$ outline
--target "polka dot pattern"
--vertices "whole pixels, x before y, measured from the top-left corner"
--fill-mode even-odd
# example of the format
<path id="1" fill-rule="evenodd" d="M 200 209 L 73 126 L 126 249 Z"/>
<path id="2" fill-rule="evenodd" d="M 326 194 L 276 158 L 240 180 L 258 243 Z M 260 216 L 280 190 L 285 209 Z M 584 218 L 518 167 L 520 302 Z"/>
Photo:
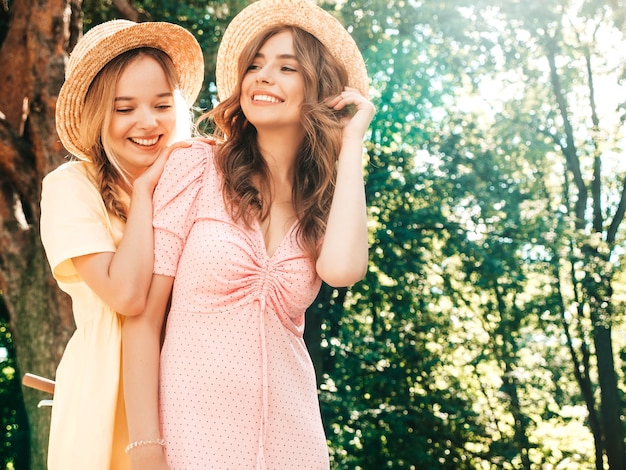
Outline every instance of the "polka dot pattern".
<path id="1" fill-rule="evenodd" d="M 176 276 L 161 362 L 160 391 L 161 424 L 171 470 L 303 469 L 325 470 L 329 468 L 328 452 L 319 409 L 314 369 L 302 337 L 304 326 L 304 312 L 314 299 L 321 285 L 313 264 L 296 243 L 296 226 L 292 227 L 272 257 L 267 254 L 260 227 L 256 224 L 250 229 L 232 220 L 225 209 L 221 192 L 221 181 L 213 162 L 213 146 L 195 142 L 190 148 L 176 150 L 169 158 L 161 181 L 155 192 L 155 273 Z"/>

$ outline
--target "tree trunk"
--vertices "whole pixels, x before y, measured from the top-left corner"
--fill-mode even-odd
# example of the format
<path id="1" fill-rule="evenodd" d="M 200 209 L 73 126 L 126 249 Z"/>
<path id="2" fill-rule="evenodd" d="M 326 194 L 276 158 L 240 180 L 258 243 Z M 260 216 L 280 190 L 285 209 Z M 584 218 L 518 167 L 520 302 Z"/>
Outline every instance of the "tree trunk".
<path id="1" fill-rule="evenodd" d="M 584 282 L 590 301 L 590 310 L 593 332 L 593 338 L 596 354 L 601 403 L 600 408 L 600 416 L 604 446 L 610 469 L 615 470 L 623 470 L 626 466 L 626 459 L 624 441 L 624 430 L 621 420 L 622 408 L 612 345 L 612 275 L 612 267 L 610 262 L 592 249 L 588 266 L 588 282 Z"/>
<path id="2" fill-rule="evenodd" d="M 41 180 L 46 173 L 61 163 L 65 153 L 56 134 L 54 117 L 56 98 L 64 77 L 65 49 L 69 33 L 69 2 L 64 0 L 17 0 L 11 3 L 9 28 L 0 48 L 0 81 L 2 88 L 0 95 L 0 244 L 0 286 L 10 318 L 19 370 L 22 374 L 28 371 L 51 378 L 73 327 L 69 298 L 60 292 L 51 276 L 39 236 L 39 205 Z M 44 469 L 49 427 L 49 408 L 37 409 L 38 400 L 48 398 L 40 392 L 24 389 L 24 395 L 31 434 L 31 469 Z"/>
<path id="3" fill-rule="evenodd" d="M 530 444 L 528 438 L 528 425 L 529 419 L 524 413 L 520 401 L 518 390 L 518 382 L 515 375 L 517 356 L 517 347 L 514 333 L 520 330 L 519 314 L 513 306 L 507 306 L 505 299 L 506 295 L 505 289 L 496 280 L 493 287 L 494 295 L 497 300 L 497 309 L 500 320 L 496 332 L 501 341 L 498 356 L 499 361 L 503 364 L 503 370 L 501 390 L 508 396 L 509 410 L 514 420 L 514 434 L 515 444 L 521 460 L 521 469 L 530 470 L 531 466 L 529 455 Z"/>
<path id="4" fill-rule="evenodd" d="M 626 463 L 624 440 L 624 430 L 621 420 L 622 411 L 613 355 L 611 332 L 611 307 L 612 297 L 611 282 L 613 275 L 609 255 L 602 255 L 596 246 L 595 236 L 602 238 L 605 221 L 602 219 L 601 162 L 597 142 L 593 142 L 595 147 L 593 158 L 593 177 L 591 183 L 593 216 L 590 221 L 585 218 L 588 207 L 588 194 L 587 183 L 582 175 L 582 168 L 575 142 L 574 130 L 569 119 L 566 95 L 563 91 L 557 67 L 557 46 L 554 38 L 548 38 L 546 54 L 550 70 L 551 83 L 559 113 L 563 120 L 563 128 L 565 143 L 560 145 L 568 170 L 572 175 L 577 192 L 572 215 L 577 229 L 582 231 L 590 223 L 594 230 L 587 241 L 578 246 L 585 255 L 584 264 L 586 272 L 582 285 L 587 298 L 592 325 L 591 334 L 593 338 L 598 371 L 598 382 L 601 393 L 600 420 L 600 437 L 592 427 L 597 447 L 599 441 L 609 461 L 609 467 L 613 470 L 624 470 Z M 615 235 L 623 219 L 626 205 L 626 186 L 625 186 L 616 212 L 603 241 L 606 252 L 611 251 Z M 590 103 L 591 117 L 594 128 L 598 128 L 598 117 L 595 104 L 593 78 L 589 50 L 585 47 Z M 602 467 L 601 456 L 596 447 L 596 469 Z"/>
<path id="5" fill-rule="evenodd" d="M 596 326 L 594 330 L 594 339 L 598 364 L 598 373 L 601 392 L 601 417 L 604 433 L 605 448 L 610 470 L 623 470 L 626 466 L 624 439 L 624 430 L 621 420 L 622 408 L 614 365 L 612 346 L 611 331 L 610 327 Z"/>

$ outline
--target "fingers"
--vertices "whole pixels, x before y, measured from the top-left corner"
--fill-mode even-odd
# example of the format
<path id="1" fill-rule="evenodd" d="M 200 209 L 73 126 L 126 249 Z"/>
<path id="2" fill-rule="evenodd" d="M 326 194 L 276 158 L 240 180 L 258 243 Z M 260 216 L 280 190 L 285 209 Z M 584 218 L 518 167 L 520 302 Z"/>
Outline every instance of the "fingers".
<path id="1" fill-rule="evenodd" d="M 216 144 L 217 140 L 213 137 L 212 136 L 209 136 L 205 137 L 195 137 L 190 140 L 204 143 L 211 145 L 212 145 Z"/>
<path id="2" fill-rule="evenodd" d="M 157 183 L 164 169 L 166 162 L 173 151 L 180 148 L 187 148 L 192 146 L 191 142 L 184 141 L 180 141 L 174 143 L 163 149 L 154 161 L 141 176 L 136 179 L 134 185 L 140 184 L 144 184 L 153 190 Z"/>
<path id="3" fill-rule="evenodd" d="M 167 160 L 173 151 L 180 148 L 187 148 L 191 147 L 191 143 L 187 141 L 180 141 L 172 144 L 165 148 L 159 155 L 151 167 L 156 167 L 160 169 L 159 176 Z"/>
<path id="4" fill-rule="evenodd" d="M 193 142 L 202 142 L 213 146 L 217 141 L 212 137 L 195 137 L 187 140 L 178 141 L 171 144 L 163 149 L 152 163 L 135 181 L 133 185 L 134 187 L 138 185 L 144 186 L 153 191 L 164 170 L 166 163 L 173 151 L 183 148 L 190 148 L 193 144 Z"/>
<path id="5" fill-rule="evenodd" d="M 188 148 L 192 146 L 193 142 L 201 142 L 212 145 L 216 142 L 214 138 L 210 137 L 195 137 L 188 140 L 178 141 L 171 144 L 168 147 L 164 148 L 148 170 L 153 177 L 159 178 L 164 168 L 166 162 L 174 150 L 182 148 Z"/>
<path id="6" fill-rule="evenodd" d="M 374 105 L 354 88 L 346 87 L 342 93 L 328 101 L 328 106 L 335 110 L 341 110 L 349 106 L 353 107 L 354 111 L 350 116 L 345 118 L 343 130 L 344 137 L 349 137 L 362 138 L 367 130 L 372 119 L 375 113 L 375 109 Z"/>
<path id="7" fill-rule="evenodd" d="M 159 158 L 165 155 L 168 156 L 172 153 L 173 150 L 180 148 L 188 148 L 192 146 L 192 143 L 189 141 L 179 141 L 171 144 L 163 150 L 159 156 Z"/>
<path id="8" fill-rule="evenodd" d="M 362 95 L 361 95 L 359 91 L 350 87 L 345 87 L 344 91 L 337 96 L 328 101 L 328 105 L 336 110 L 342 109 L 349 105 L 354 105 L 358 110 L 370 108 L 373 112 L 374 108 L 370 101 Z"/>

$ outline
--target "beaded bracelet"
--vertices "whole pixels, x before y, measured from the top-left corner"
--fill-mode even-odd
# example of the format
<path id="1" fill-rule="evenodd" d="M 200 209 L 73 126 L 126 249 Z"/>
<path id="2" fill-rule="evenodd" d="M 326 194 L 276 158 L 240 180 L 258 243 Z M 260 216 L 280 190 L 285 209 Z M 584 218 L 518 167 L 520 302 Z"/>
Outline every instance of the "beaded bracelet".
<path id="1" fill-rule="evenodd" d="M 146 445 L 156 445 L 165 446 L 166 443 L 164 439 L 158 438 L 156 439 L 150 439 L 134 441 L 127 445 L 125 449 L 125 453 L 129 453 L 133 448 Z"/>

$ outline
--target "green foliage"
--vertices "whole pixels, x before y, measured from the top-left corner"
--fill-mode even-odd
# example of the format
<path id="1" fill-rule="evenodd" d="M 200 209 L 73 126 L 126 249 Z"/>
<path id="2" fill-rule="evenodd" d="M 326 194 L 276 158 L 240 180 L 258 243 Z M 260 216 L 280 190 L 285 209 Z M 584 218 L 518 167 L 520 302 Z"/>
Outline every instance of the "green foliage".
<path id="1" fill-rule="evenodd" d="M 421 468 L 462 465 L 451 449 L 438 456 L 436 446 L 419 447 L 443 434 L 471 467 L 524 468 L 541 465 L 583 468 L 592 464 L 593 440 L 584 425 L 587 412 L 573 376 L 563 301 L 561 251 L 576 238 L 569 230 L 569 217 L 560 205 L 555 140 L 551 136 L 560 123 L 545 69 L 528 67 L 536 62 L 532 39 L 519 31 L 526 23 L 547 30 L 562 13 L 545 5 L 507 4 L 499 11 L 494 4 L 463 5 L 459 2 L 420 5 L 419 11 L 409 12 L 412 2 L 369 2 L 363 5 L 370 29 L 359 23 L 356 37 L 368 38 L 366 55 L 377 67 L 373 73 L 379 108 L 369 149 L 368 200 L 372 210 L 372 251 L 370 271 L 365 281 L 351 289 L 340 324 L 328 327 L 327 346 L 336 368 L 328 373 L 324 396 L 338 421 L 332 423 L 334 457 L 339 468 Z M 465 93 L 480 92 L 493 99 L 484 86 L 496 85 L 485 73 L 493 74 L 499 89 L 510 83 L 511 92 L 492 101 L 503 113 L 488 109 L 488 114 L 468 113 L 462 106 Z M 389 409 L 401 410 L 408 417 L 417 408 L 418 421 L 429 431 L 420 437 L 406 419 L 388 413 Z M 435 424 L 429 409 L 445 410 L 453 425 Z M 563 80 L 576 84 L 573 66 L 564 70 Z M 427 406 L 421 407 L 420 389 L 429 397 Z M 463 409 L 462 404 L 477 414 L 449 411 Z M 414 395 L 399 393 L 405 385 Z M 429 383 L 445 384 L 443 388 L 428 387 Z"/>
<path id="2" fill-rule="evenodd" d="M 12 336 L 8 324 L 8 317 L 1 293 L 0 294 L 0 430 L 1 434 L 0 443 L 0 468 L 21 470 L 28 468 L 29 448 L 29 434 L 26 413 L 24 407 Z"/>
<path id="3" fill-rule="evenodd" d="M 345 291 L 324 286 L 310 313 L 322 318 L 321 404 L 334 469 L 483 469 L 592 468 L 595 451 L 590 419 L 596 414 L 600 395 L 593 338 L 601 319 L 612 325 L 620 399 L 626 391 L 626 333 L 621 312 L 626 304 L 626 280 L 623 267 L 624 231 L 619 230 L 610 248 L 603 238 L 618 207 L 624 167 L 615 162 L 601 174 L 601 230 L 594 234 L 593 220 L 580 221 L 572 214 L 580 195 L 572 182 L 573 165 L 564 153 L 575 146 L 585 181 L 597 181 L 593 161 L 623 153 L 622 126 L 626 97 L 615 96 L 612 106 L 623 111 L 614 124 L 595 124 L 589 111 L 588 77 L 584 52 L 592 51 L 591 71 L 606 78 L 624 64 L 611 62 L 610 39 L 623 46 L 619 25 L 624 13 L 597 2 L 454 0 L 422 3 L 411 0 L 324 1 L 324 6 L 349 26 L 366 59 L 372 82 L 372 98 L 378 109 L 366 147 L 368 159 L 366 192 L 370 209 L 370 267 L 365 280 Z M 249 1 L 215 2 L 145 0 L 134 2 L 146 19 L 175 22 L 195 33 L 206 55 L 206 79 L 199 106 L 208 109 L 214 101 L 214 59 L 221 35 L 230 18 Z M 116 16 L 108 1 L 85 4 L 85 28 Z M 13 364 L 0 370 L 0 398 L 16 397 Z M 3 428 L 15 434 L 16 414 L 4 407 Z M 594 295 L 609 301 L 605 312 L 594 310 Z M 551 76 L 546 55 L 554 52 L 557 68 Z M 10 336 L 0 323 L 0 344 L 10 344 Z M 555 96 L 555 74 L 565 103 L 562 107 Z M 575 131 L 568 141 L 565 123 L 568 118 Z M 17 446 L 14 434 L 7 448 Z M 598 40 L 599 32 L 614 35 Z"/>

